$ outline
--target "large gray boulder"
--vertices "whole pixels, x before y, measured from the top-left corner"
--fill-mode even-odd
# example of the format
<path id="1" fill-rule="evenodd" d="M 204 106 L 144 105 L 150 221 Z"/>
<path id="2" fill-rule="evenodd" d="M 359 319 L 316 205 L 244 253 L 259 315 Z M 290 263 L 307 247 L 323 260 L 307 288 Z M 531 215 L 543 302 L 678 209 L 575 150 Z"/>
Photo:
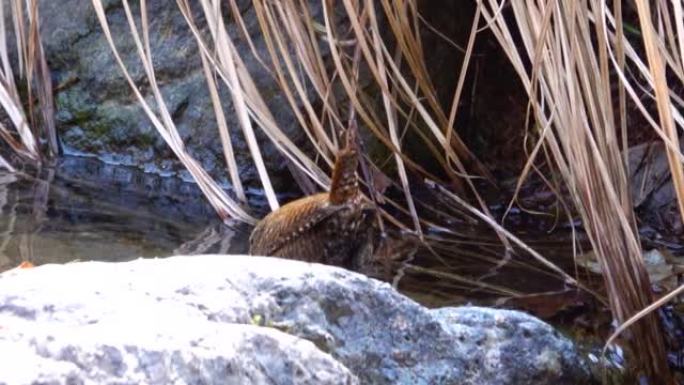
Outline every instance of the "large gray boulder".
<path id="1" fill-rule="evenodd" d="M 340 268 L 272 258 L 224 255 L 210 255 L 114 263 L 91 262 L 44 266 L 25 270 L 13 270 L 0 275 L 0 365 L 13 364 L 0 371 L 0 383 L 167 383 L 176 378 L 176 383 L 327 383 L 388 384 L 575 384 L 589 380 L 588 371 L 573 344 L 544 323 L 523 313 L 470 307 L 430 310 L 399 294 L 386 284 Z M 13 360 L 3 359 L 17 351 Z M 55 381 L 41 382 L 44 377 Z"/>

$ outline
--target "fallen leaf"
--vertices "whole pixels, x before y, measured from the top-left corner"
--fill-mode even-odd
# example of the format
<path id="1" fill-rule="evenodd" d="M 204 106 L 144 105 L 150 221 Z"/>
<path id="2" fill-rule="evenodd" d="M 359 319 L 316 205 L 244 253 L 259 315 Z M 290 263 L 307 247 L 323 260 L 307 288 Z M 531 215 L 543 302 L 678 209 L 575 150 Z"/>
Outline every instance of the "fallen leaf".
<path id="1" fill-rule="evenodd" d="M 661 289 L 668 292 L 674 290 L 680 285 L 678 277 L 684 270 L 684 257 L 679 257 L 675 256 L 667 250 L 652 249 L 648 251 L 643 252 L 644 263 L 651 283 Z M 577 261 L 578 265 L 596 274 L 602 274 L 602 270 L 592 250 L 582 255 L 578 256 Z"/>
<path id="2" fill-rule="evenodd" d="M 35 266 L 34 264 L 28 261 L 23 261 L 16 267 L 19 269 L 27 269 L 34 268 Z"/>
<path id="3" fill-rule="evenodd" d="M 560 291 L 540 293 L 499 299 L 496 303 L 497 306 L 502 306 L 511 307 L 529 312 L 542 319 L 549 319 L 564 311 L 584 306 L 592 300 L 585 293 L 568 289 Z"/>

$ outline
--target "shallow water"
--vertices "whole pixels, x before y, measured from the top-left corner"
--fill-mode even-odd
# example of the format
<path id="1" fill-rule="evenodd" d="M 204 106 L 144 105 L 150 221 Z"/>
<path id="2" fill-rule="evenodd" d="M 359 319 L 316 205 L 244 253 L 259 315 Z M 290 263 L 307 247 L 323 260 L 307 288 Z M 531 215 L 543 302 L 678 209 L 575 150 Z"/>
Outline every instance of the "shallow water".
<path id="1" fill-rule="evenodd" d="M 196 185 L 176 177 L 162 177 L 130 167 L 107 164 L 90 157 L 64 157 L 56 164 L 36 172 L 11 174 L 0 172 L 0 271 L 15 267 L 27 260 L 35 265 L 89 260 L 124 261 L 141 257 L 163 257 L 181 254 L 214 253 L 246 253 L 250 227 L 239 223 L 224 225 L 206 202 Z M 424 249 L 418 250 L 412 262 L 429 271 L 419 271 L 409 268 L 402 272 L 402 279 L 395 279 L 398 289 L 431 306 L 453 305 L 499 297 L 505 294 L 495 289 L 500 286 L 512 288 L 511 292 L 534 292 L 554 290 L 562 287 L 562 280 L 541 274 L 541 279 L 519 279 L 515 277 L 530 277 L 530 270 L 516 274 L 508 270 L 524 269 L 534 261 L 513 261 L 497 274 L 487 274 L 501 259 L 503 249 L 492 231 L 465 226 L 461 236 L 443 240 L 435 233 L 433 247 L 440 257 L 436 258 Z M 566 249 L 566 238 L 554 240 L 550 237 L 537 245 L 551 253 Z M 460 279 L 479 280 L 493 286 L 488 289 L 470 291 L 462 289 L 478 285 Z"/>
<path id="2" fill-rule="evenodd" d="M 11 174 L 0 172 L 0 271 L 14 267 L 27 260 L 33 264 L 62 263 L 81 260 L 122 261 L 142 257 L 159 257 L 206 252 L 243 253 L 247 248 L 248 229 L 245 225 L 224 226 L 205 202 L 196 186 L 176 178 L 162 178 L 130 168 L 103 164 L 93 158 L 64 158 L 53 167 L 47 167 L 37 173 L 25 174 Z"/>
<path id="3" fill-rule="evenodd" d="M 250 227 L 241 223 L 223 224 L 206 201 L 196 185 L 176 177 L 162 177 L 130 167 L 107 164 L 93 158 L 70 156 L 39 172 L 10 174 L 0 171 L 0 272 L 26 261 L 36 264 L 92 260 L 123 261 L 141 257 L 162 257 L 181 254 L 214 253 L 247 253 Z M 435 231 L 426 235 L 431 249 L 400 246 L 397 253 L 414 250 L 408 264 L 394 264 L 389 275 L 378 277 L 394 282 L 398 289 L 429 306 L 443 306 L 474 302 L 489 304 L 506 297 L 566 290 L 568 286 L 566 282 L 529 254 L 517 250 L 506 260 L 505 249 L 497 235 L 488 227 L 454 223 L 452 228 L 445 232 Z M 530 226 L 518 215 L 514 232 L 523 237 L 526 243 L 565 271 L 574 272 L 570 231 L 545 232 L 543 228 Z M 578 233 L 578 246 L 587 245 Z"/>

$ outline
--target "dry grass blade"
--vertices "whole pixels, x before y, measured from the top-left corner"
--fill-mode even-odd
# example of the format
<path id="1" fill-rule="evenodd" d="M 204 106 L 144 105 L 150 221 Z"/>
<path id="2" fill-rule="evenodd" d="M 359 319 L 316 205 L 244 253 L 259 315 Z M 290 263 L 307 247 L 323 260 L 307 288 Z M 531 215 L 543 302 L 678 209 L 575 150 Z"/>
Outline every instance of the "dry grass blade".
<path id="1" fill-rule="evenodd" d="M 37 141 L 30 129 L 19 100 L 12 96 L 13 92 L 7 88 L 8 84 L 3 81 L 0 84 L 0 103 L 8 115 L 15 126 L 20 137 L 25 151 L 22 153 L 26 154 L 34 160 L 39 160 Z"/>
<path id="2" fill-rule="evenodd" d="M 18 69 L 19 67 L 19 76 L 23 79 L 25 76 L 26 59 L 27 57 L 26 30 L 24 16 L 24 0 L 12 0 L 10 4 L 12 8 L 12 17 L 14 28 L 17 53 L 17 58 L 19 62 Z M 3 2 L 3 8 L 5 3 Z"/>
<path id="3" fill-rule="evenodd" d="M 204 74 L 207 81 L 213 108 L 216 116 L 217 125 L 228 170 L 235 193 L 237 197 L 241 202 L 246 203 L 247 199 L 243 185 L 240 177 L 237 163 L 235 159 L 233 148 L 231 141 L 230 132 L 227 124 L 221 103 L 216 82 L 214 76 L 214 72 L 205 56 L 201 55 Z"/>
<path id="4" fill-rule="evenodd" d="M 4 168 L 6 170 L 10 172 L 14 172 L 16 171 L 5 159 L 1 154 L 0 157 L 0 168 Z"/>
<path id="5" fill-rule="evenodd" d="M 684 293 L 684 285 L 682 285 L 663 296 L 649 305 L 617 327 L 613 333 L 607 340 L 604 347 L 604 355 L 607 348 L 623 333 L 636 323 L 656 310 L 667 303 L 675 299 Z"/>
<path id="6" fill-rule="evenodd" d="M 564 278 L 567 283 L 591 292 L 592 291 L 585 287 L 574 278 L 561 269 L 542 255 L 537 252 L 520 239 L 500 225 L 488 216 L 484 214 L 461 198 L 431 181 L 425 181 L 429 186 L 436 188 L 447 197 L 452 200 L 478 218 L 503 234 L 511 241 L 523 250 L 531 255 L 538 261 L 552 271 Z"/>
<path id="7" fill-rule="evenodd" d="M 145 43 L 141 42 L 128 2 L 124 0 L 124 7 L 134 40 L 141 60 L 153 93 L 161 116 L 157 116 L 147 102 L 131 77 L 116 47 L 109 27 L 101 0 L 92 0 L 98 18 L 114 56 L 126 79 L 131 87 L 141 106 L 157 130 L 191 174 L 209 201 L 221 218 L 232 217 L 250 223 L 256 223 L 255 219 L 248 214 L 219 187 L 216 183 L 202 168 L 199 163 L 187 153 L 164 102 L 155 78 L 150 55 L 149 40 L 147 33 L 147 23 L 146 4 L 144 0 L 140 2 L 142 25 Z"/>
<path id="8" fill-rule="evenodd" d="M 259 145 L 256 138 L 249 115 L 248 107 L 245 100 L 244 91 L 238 76 L 234 55 L 226 41 L 229 38 L 223 22 L 220 5 L 219 1 L 214 1 L 210 4 L 208 0 L 201 1 L 213 39 L 217 42 L 216 46 L 216 53 L 218 58 L 218 62 L 222 64 L 228 81 L 230 85 L 230 89 L 233 100 L 233 105 L 246 141 L 259 175 L 268 202 L 272 210 L 278 209 L 279 204 L 266 169 Z"/>
<path id="9" fill-rule="evenodd" d="M 390 87 L 387 80 L 387 73 L 384 62 L 384 56 L 382 53 L 382 45 L 384 44 L 381 39 L 378 22 L 375 15 L 374 4 L 368 3 L 369 19 L 371 24 L 372 42 L 377 62 L 377 67 L 379 72 L 382 92 L 383 104 L 387 117 L 387 126 L 390 136 L 391 141 L 396 148 L 401 152 L 401 144 L 399 139 L 398 128 L 397 114 L 395 109 L 391 102 L 392 95 L 386 92 Z M 405 165 L 401 157 L 394 153 L 395 160 L 404 195 L 413 221 L 414 229 L 419 236 L 422 237 L 422 231 L 419 218 L 411 192 Z"/>
<path id="10" fill-rule="evenodd" d="M 38 9 L 38 0 L 30 0 L 28 4 L 29 12 L 28 55 L 26 59 L 27 65 L 27 85 L 29 92 L 29 108 L 31 111 L 32 105 L 32 98 L 31 96 L 34 83 L 37 91 L 37 96 L 48 145 L 51 155 L 56 156 L 59 152 L 56 129 L 54 118 L 54 102 L 53 97 L 51 75 L 47 64 L 41 39 Z M 30 112 L 30 116 L 34 115 Z"/>
<path id="11" fill-rule="evenodd" d="M 477 30 L 481 16 L 481 6 L 477 6 L 472 25 L 467 47 L 463 55 L 465 55 L 459 77 L 457 86 L 452 99 L 451 107 L 448 119 L 446 136 L 448 141 L 450 141 L 453 134 L 453 128 L 465 81 L 467 70 L 472 56 L 477 34 Z"/>
<path id="12" fill-rule="evenodd" d="M 488 291 L 498 296 L 510 296 L 515 297 L 524 295 L 523 293 L 501 286 L 489 284 L 471 279 L 457 274 L 453 274 L 438 270 L 426 268 L 417 265 L 407 264 L 406 266 L 406 270 L 427 275 L 461 283 L 471 287 L 477 288 Z"/>
<path id="13" fill-rule="evenodd" d="M 666 150 L 674 185 L 677 192 L 677 196 L 681 218 L 684 222 L 684 167 L 678 158 L 679 139 L 677 133 L 676 126 L 672 114 L 668 83 L 665 75 L 665 71 L 662 54 L 658 44 L 658 39 L 655 35 L 654 27 L 651 20 L 651 12 L 649 2 L 642 0 L 637 0 L 636 2 L 643 38 L 652 78 L 653 78 L 657 104 L 660 120 L 660 126 L 666 135 L 675 146 L 675 150 L 668 147 Z M 683 23 L 680 19 L 678 24 Z M 684 39 L 681 35 L 679 39 Z"/>
<path id="14" fill-rule="evenodd" d="M 684 72 L 684 14 L 682 2 L 678 1 L 673 1 L 672 4 L 673 4 L 676 27 L 678 39 L 678 45 L 680 57 L 679 56 L 680 63 L 682 67 L 682 71 Z"/>
<path id="15" fill-rule="evenodd" d="M 354 80 L 353 65 L 348 62 L 346 53 L 335 31 L 335 20 L 331 19 L 334 10 L 330 4 L 326 3 L 324 8 L 325 32 L 331 57 L 337 71 L 338 78 L 355 113 L 380 142 L 396 155 L 400 156 L 403 162 L 411 169 L 419 174 L 432 179 L 438 178 L 394 146 L 384 128 L 382 121 L 374 112 L 371 105 L 362 97 Z M 423 107 L 419 96 L 413 93 L 412 89 L 400 73 L 398 81 L 402 82 L 400 87 L 394 87 L 398 92 L 408 88 L 412 98 L 407 98 L 408 104 L 415 103 L 413 107 L 420 112 L 420 116 L 425 119 L 426 124 L 430 127 L 431 132 L 435 133 L 440 145 L 444 146 L 444 136 L 437 127 L 427 110 Z M 369 43 L 361 25 L 356 26 L 358 40 L 364 54 L 365 64 L 373 74 L 377 85 L 382 86 L 383 82 L 379 80 L 379 73 L 375 64 L 375 60 L 369 47 L 373 44 Z M 387 58 L 386 62 L 395 72 L 397 67 L 393 63 L 393 59 L 387 52 L 386 47 L 383 46 L 383 54 Z M 348 17 L 352 22 L 361 18 L 359 14 L 355 12 Z M 399 112 L 400 110 L 400 102 L 394 97 L 390 99 Z M 429 141 L 430 139 L 425 135 L 421 135 L 420 130 L 416 130 L 417 134 Z M 431 151 L 438 159 L 439 153 Z M 427 148 L 432 148 L 430 143 L 426 142 Z M 450 146 L 446 146 L 447 150 L 453 152 Z M 382 90 L 383 93 L 390 93 L 389 90 Z M 393 75 L 388 78 L 394 79 Z"/>
<path id="16" fill-rule="evenodd" d="M 319 154 L 328 164 L 332 165 L 331 153 L 337 149 L 335 130 L 341 131 L 344 126 L 337 110 L 337 104 L 330 88 L 331 81 L 323 64 L 320 52 L 317 48 L 315 38 L 308 26 L 302 24 L 307 22 L 299 15 L 306 12 L 306 6 L 296 10 L 292 2 L 279 2 L 255 1 L 254 6 L 269 53 L 278 84 L 286 97 L 297 119 Z M 325 106 L 321 117 L 317 114 L 300 73 L 298 66 L 303 70 L 318 96 Z M 330 121 L 331 132 L 326 132 L 324 121 Z M 299 110 L 304 108 L 304 114 Z"/>
<path id="17" fill-rule="evenodd" d="M 425 58 L 422 49 L 420 36 L 416 33 L 416 29 L 411 28 L 411 13 L 406 10 L 417 10 L 417 4 L 413 1 L 398 3 L 391 3 L 387 0 L 381 1 L 389 25 L 397 41 L 397 45 L 411 70 L 411 74 L 414 76 L 423 96 L 427 101 L 427 105 L 432 112 L 436 123 L 442 127 L 447 127 L 448 120 L 437 99 L 437 93 L 425 66 Z M 466 165 L 484 177 L 492 179 L 488 171 L 470 151 L 460 137 L 454 133 L 451 137 L 449 142 L 442 144 L 446 150 L 447 146 L 454 151 L 451 155 L 458 168 L 458 173 L 467 174 Z M 360 34 L 354 13 L 354 8 L 350 0 L 343 0 L 358 39 Z"/>

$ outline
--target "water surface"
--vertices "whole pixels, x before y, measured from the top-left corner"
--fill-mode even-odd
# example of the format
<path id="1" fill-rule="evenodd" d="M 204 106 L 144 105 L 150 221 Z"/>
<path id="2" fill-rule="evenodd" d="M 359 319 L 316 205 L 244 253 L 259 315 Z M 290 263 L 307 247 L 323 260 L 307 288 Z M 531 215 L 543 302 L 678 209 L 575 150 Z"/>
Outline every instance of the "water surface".
<path id="1" fill-rule="evenodd" d="M 95 159 L 70 157 L 62 160 L 53 167 L 46 167 L 39 172 L 11 174 L 0 171 L 0 271 L 14 267 L 25 261 L 38 264 L 93 260 L 110 261 L 124 261 L 142 257 L 162 257 L 179 254 L 205 253 L 244 253 L 247 248 L 248 227 L 236 223 L 233 227 L 223 225 L 210 207 L 205 202 L 197 186 L 173 177 L 162 178 L 153 174 L 147 174 L 133 168 L 105 164 Z"/>
<path id="2" fill-rule="evenodd" d="M 132 168 L 107 164 L 91 158 L 66 157 L 53 166 L 44 168 L 39 172 L 11 174 L 0 171 L 0 272 L 15 267 L 26 261 L 35 265 L 79 261 L 125 261 L 141 257 L 147 258 L 206 253 L 238 254 L 247 252 L 250 227 L 239 223 L 223 224 L 205 201 L 196 185 L 174 177 L 162 177 Z M 430 247 L 413 250 L 410 258 L 383 277 L 405 294 L 428 306 L 450 306 L 470 303 L 526 310 L 569 332 L 578 341 L 588 338 L 587 346 L 598 352 L 612 328 L 604 306 L 586 293 L 578 291 L 527 253 L 517 250 L 506 258 L 506 251 L 496 234 L 491 229 L 470 224 L 455 224 L 448 236 L 442 236 L 439 231 L 427 235 Z M 528 244 L 555 264 L 572 273 L 578 272 L 588 282 L 596 282 L 595 288 L 600 291 L 600 276 L 589 277 L 574 264 L 571 234 L 567 229 L 550 233 L 535 225 L 525 224 L 514 229 Z M 670 306 L 663 315 L 668 335 L 671 335 L 671 360 L 674 367 L 684 367 L 684 348 L 680 343 L 684 328 L 684 312 Z M 580 232 L 577 245 L 587 245 Z M 675 247 L 672 252 L 682 253 Z"/>

